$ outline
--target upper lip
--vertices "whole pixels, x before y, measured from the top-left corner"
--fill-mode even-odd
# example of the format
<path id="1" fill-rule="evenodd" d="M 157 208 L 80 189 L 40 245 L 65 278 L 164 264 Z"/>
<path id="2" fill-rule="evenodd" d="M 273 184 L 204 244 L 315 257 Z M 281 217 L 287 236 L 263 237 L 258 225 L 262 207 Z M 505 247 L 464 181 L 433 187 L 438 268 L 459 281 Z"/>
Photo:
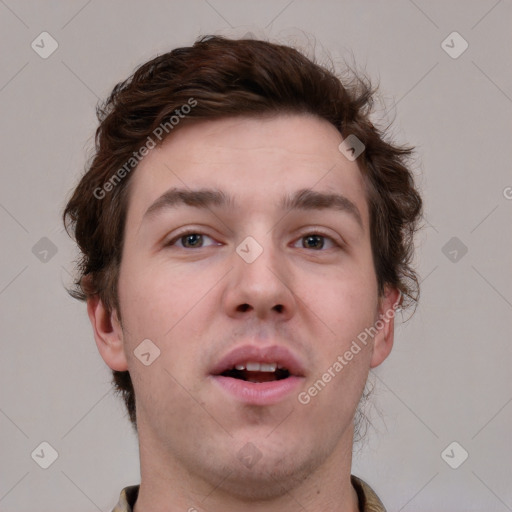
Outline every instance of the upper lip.
<path id="1" fill-rule="evenodd" d="M 232 369 L 236 365 L 248 362 L 271 363 L 276 363 L 289 371 L 290 375 L 299 376 L 304 376 L 305 372 L 304 366 L 297 356 L 284 346 L 278 345 L 265 346 L 255 345 L 248 345 L 246 344 L 233 349 L 224 356 L 215 364 L 210 373 L 213 375 L 219 375 L 228 370 Z"/>

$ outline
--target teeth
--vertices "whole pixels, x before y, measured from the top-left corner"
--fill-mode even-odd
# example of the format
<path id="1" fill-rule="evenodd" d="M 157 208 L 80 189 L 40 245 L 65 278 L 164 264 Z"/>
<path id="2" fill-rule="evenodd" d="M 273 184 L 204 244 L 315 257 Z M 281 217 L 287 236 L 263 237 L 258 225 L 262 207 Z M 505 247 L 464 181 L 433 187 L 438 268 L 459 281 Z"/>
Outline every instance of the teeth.
<path id="1" fill-rule="evenodd" d="M 277 363 L 265 363 L 251 362 L 247 362 L 244 364 L 239 364 L 235 366 L 236 371 L 237 370 L 258 371 L 263 372 L 275 372 L 278 367 Z M 279 368 L 283 368 L 280 365 Z"/>

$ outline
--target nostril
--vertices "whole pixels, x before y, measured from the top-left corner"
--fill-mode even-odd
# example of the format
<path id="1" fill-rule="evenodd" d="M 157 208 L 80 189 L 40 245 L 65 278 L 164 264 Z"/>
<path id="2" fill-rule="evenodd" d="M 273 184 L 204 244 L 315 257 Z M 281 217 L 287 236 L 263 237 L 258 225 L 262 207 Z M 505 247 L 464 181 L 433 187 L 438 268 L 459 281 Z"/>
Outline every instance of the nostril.
<path id="1" fill-rule="evenodd" d="M 237 307 L 238 310 L 244 312 L 251 308 L 250 307 L 248 304 L 243 304 Z"/>

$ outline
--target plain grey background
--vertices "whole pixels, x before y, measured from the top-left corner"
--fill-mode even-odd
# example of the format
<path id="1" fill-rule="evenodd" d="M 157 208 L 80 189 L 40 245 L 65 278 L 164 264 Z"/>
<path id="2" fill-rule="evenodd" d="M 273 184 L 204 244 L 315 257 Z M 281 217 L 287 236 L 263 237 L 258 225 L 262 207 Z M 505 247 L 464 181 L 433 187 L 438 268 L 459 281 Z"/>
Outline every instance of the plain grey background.
<path id="1" fill-rule="evenodd" d="M 67 296 L 65 286 L 70 286 L 76 249 L 61 227 L 60 216 L 65 202 L 83 170 L 96 127 L 95 105 L 148 58 L 191 43 L 201 34 L 243 35 L 249 33 L 283 43 L 308 46 L 321 60 L 351 58 L 381 85 L 383 99 L 378 116 L 394 118 L 394 138 L 418 146 L 416 171 L 425 202 L 425 227 L 418 237 L 416 265 L 422 280 L 422 300 L 413 318 L 398 326 L 393 353 L 372 375 L 376 385 L 369 414 L 373 425 L 364 443 L 357 445 L 352 471 L 374 487 L 389 511 L 512 511 L 512 378 L 511 312 L 512 308 L 512 176 L 511 172 L 512 74 L 510 63 L 512 7 L 511 0 L 453 1 L 399 0 L 387 2 L 278 0 L 272 1 L 199 0 L 185 1 L 30 1 L 0 0 L 1 67 L 0 90 L 2 149 L 0 208 L 2 263 L 0 267 L 1 360 L 0 383 L 0 511 L 108 511 L 115 505 L 122 487 L 139 482 L 138 446 L 121 402 L 111 391 L 109 370 L 97 352 L 84 305 Z M 49 443 L 59 456 L 46 470 L 39 466 L 43 458 L 51 457 L 51 449 L 41 443 Z M 48 32 L 59 46 L 50 56 L 52 40 L 41 32 Z"/>

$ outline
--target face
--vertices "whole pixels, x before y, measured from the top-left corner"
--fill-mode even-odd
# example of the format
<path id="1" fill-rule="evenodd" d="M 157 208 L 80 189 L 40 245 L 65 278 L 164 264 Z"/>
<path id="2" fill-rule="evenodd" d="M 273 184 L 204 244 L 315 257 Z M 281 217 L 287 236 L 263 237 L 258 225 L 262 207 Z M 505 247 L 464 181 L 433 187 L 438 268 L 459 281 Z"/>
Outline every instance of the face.
<path id="1" fill-rule="evenodd" d="M 132 178 L 119 283 L 122 328 L 115 313 L 101 322 L 102 304 L 94 301 L 88 305 L 100 352 L 111 369 L 129 370 L 135 388 L 141 457 L 151 456 L 169 467 L 180 467 L 216 485 L 223 477 L 225 487 L 262 489 L 262 483 L 284 478 L 303 478 L 336 454 L 350 452 L 354 415 L 370 368 L 381 363 L 391 350 L 393 333 L 392 320 L 345 358 L 356 340 L 397 300 L 396 291 L 379 300 L 370 242 L 368 207 L 360 169 L 337 149 L 342 137 L 332 125 L 312 116 L 290 115 L 264 119 L 234 118 L 185 125 L 143 159 Z M 211 190 L 201 197 L 193 192 Z"/>

